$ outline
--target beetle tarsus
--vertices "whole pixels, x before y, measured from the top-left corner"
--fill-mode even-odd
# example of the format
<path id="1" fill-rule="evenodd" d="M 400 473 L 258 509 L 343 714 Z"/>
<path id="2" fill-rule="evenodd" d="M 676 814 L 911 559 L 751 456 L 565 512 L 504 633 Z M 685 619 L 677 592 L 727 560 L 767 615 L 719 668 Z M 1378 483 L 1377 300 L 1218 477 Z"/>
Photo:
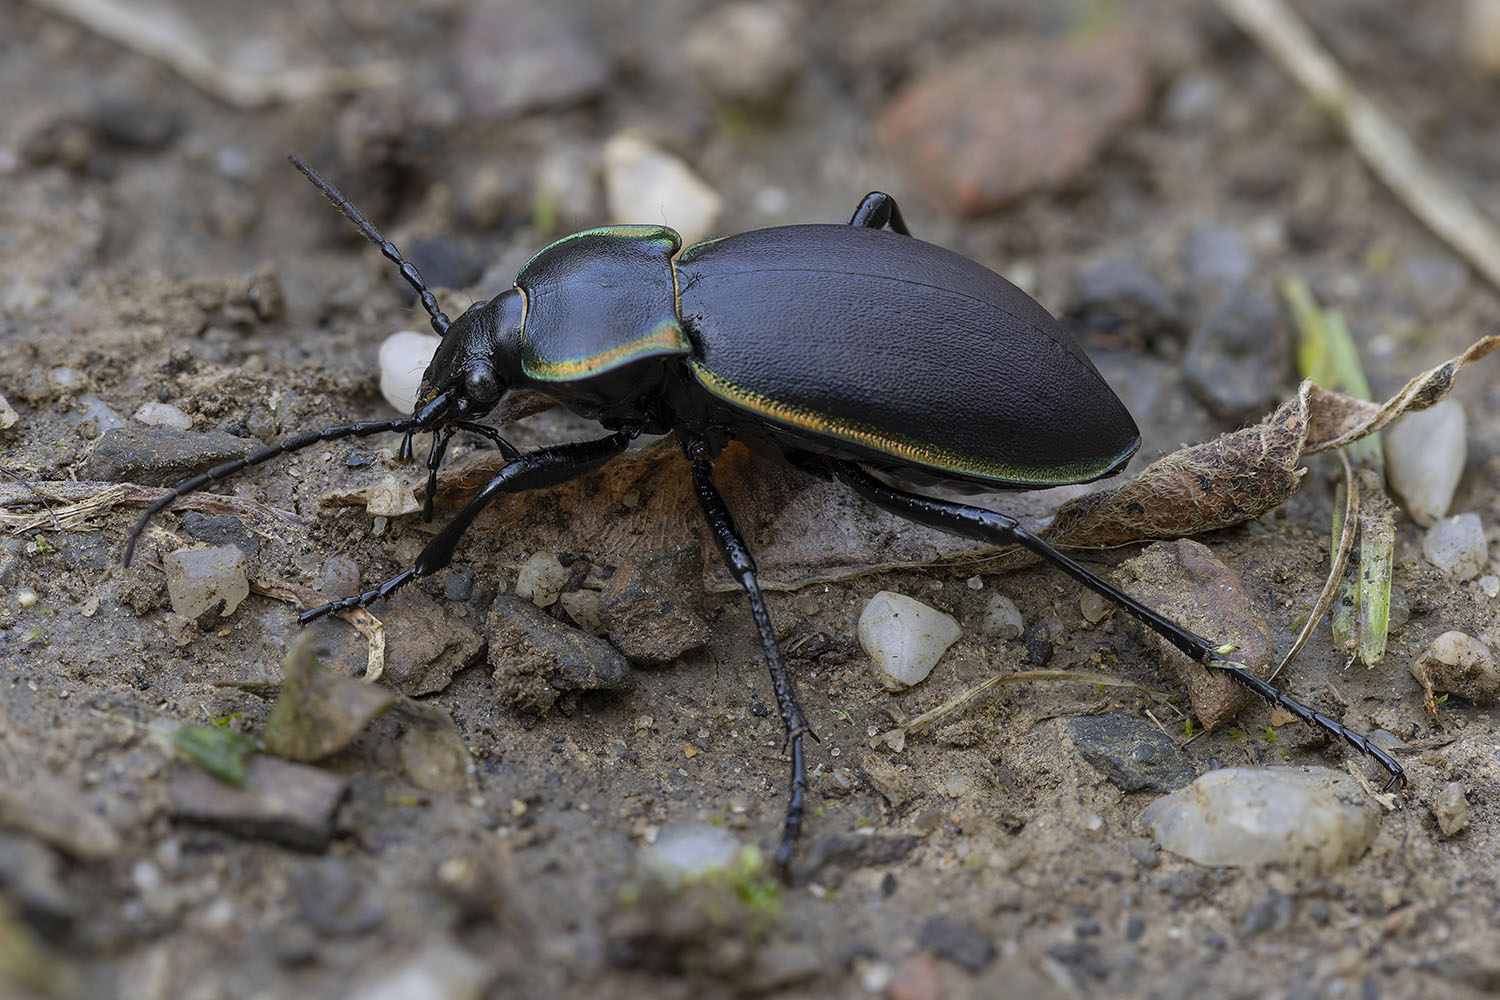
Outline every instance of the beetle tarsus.
<path id="1" fill-rule="evenodd" d="M 406 570 L 369 591 L 347 597 L 299 613 L 299 623 L 304 626 L 329 614 L 359 607 L 365 607 L 377 600 L 386 599 L 395 591 L 419 575 L 415 568 Z"/>
<path id="2" fill-rule="evenodd" d="M 792 761 L 789 798 L 782 839 L 775 856 L 775 867 L 783 878 L 787 878 L 791 854 L 799 837 L 804 814 L 807 783 L 803 744 L 803 736 L 813 735 L 799 703 L 756 578 L 756 564 L 714 480 L 711 462 L 704 457 L 695 457 L 692 466 L 695 494 L 726 565 L 745 591 L 761 641 L 779 711 L 787 733 Z M 708 452 L 699 444 L 691 442 L 685 450 L 694 457 Z"/>
<path id="3" fill-rule="evenodd" d="M 963 504 L 913 494 L 881 482 L 853 462 L 829 460 L 834 472 L 859 494 L 871 502 L 911 520 L 974 539 L 999 544 L 1017 544 L 1042 557 L 1141 620 L 1147 626 L 1194 660 L 1226 672 L 1232 679 L 1268 701 L 1375 759 L 1395 779 L 1405 780 L 1399 763 L 1361 734 L 1297 702 L 1257 676 L 1223 658 L 1223 646 L 1212 643 L 1136 601 L 1004 515 Z"/>
<path id="4" fill-rule="evenodd" d="M 868 194 L 862 199 L 850 220 L 850 225 L 878 229 L 887 227 L 899 234 L 907 236 L 911 235 L 894 198 L 883 192 L 876 191 Z"/>
<path id="5" fill-rule="evenodd" d="M 1372 758 L 1386 770 L 1389 777 L 1383 789 L 1388 791 L 1397 784 L 1404 785 L 1407 780 L 1402 765 L 1366 736 L 1298 702 L 1243 667 L 1227 661 L 1217 661 L 1211 665 L 1225 672 L 1234 680 L 1259 696 L 1273 706 L 1282 708 L 1307 724 L 1314 726 Z"/>

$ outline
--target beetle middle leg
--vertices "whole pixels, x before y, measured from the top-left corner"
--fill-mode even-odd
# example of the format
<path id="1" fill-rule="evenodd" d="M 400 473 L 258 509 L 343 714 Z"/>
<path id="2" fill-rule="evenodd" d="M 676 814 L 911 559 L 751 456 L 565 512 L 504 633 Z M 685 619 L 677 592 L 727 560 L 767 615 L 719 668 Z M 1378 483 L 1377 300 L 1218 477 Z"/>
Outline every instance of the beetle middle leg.
<path id="1" fill-rule="evenodd" d="M 413 579 L 432 574 L 448 565 L 459 541 L 477 516 L 499 495 L 557 486 L 591 472 L 625 450 L 635 435 L 630 431 L 621 431 L 601 439 L 553 446 L 522 454 L 501 469 L 438 533 L 421 552 L 413 566 L 375 588 L 302 612 L 298 619 L 304 625 L 333 612 L 364 606 L 384 598 Z"/>
<path id="2" fill-rule="evenodd" d="M 894 198 L 882 192 L 871 192 L 864 197 L 852 216 L 849 224 L 853 226 L 880 229 L 888 226 L 896 233 L 907 236 L 911 235 Z"/>
<path id="3" fill-rule="evenodd" d="M 1017 544 L 1040 556 L 1131 614 L 1197 662 L 1220 670 L 1257 695 L 1373 758 L 1391 775 L 1386 788 L 1405 781 L 1402 765 L 1365 736 L 1297 702 L 1257 676 L 1228 660 L 1218 646 L 1140 603 L 1051 546 L 1006 515 L 959 503 L 922 496 L 886 484 L 853 462 L 829 460 L 835 474 L 868 501 L 913 521 L 973 539 L 999 544 Z"/>
<path id="4" fill-rule="evenodd" d="M 815 738 L 800 707 L 761 592 L 757 583 L 755 562 L 722 496 L 715 485 L 711 463 L 707 457 L 707 449 L 700 444 L 690 444 L 687 449 L 691 458 L 695 494 L 724 561 L 746 592 L 769 669 L 773 690 L 786 731 L 792 759 L 790 796 L 786 812 L 783 835 L 774 858 L 776 869 L 785 877 L 788 870 L 791 853 L 799 836 L 803 820 L 807 783 L 803 744 L 804 735 Z"/>

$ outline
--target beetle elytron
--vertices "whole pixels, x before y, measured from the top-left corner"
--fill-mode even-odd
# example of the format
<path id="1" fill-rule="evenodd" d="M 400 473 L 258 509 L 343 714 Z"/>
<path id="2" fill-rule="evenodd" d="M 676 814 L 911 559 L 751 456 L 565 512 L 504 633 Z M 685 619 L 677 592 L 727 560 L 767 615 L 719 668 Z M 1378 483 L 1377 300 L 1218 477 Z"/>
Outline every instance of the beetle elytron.
<path id="1" fill-rule="evenodd" d="M 364 606 L 448 565 L 460 537 L 497 494 L 550 487 L 586 474 L 618 455 L 640 434 L 674 433 L 691 466 L 695 493 L 720 553 L 746 593 L 765 655 L 791 755 L 791 791 L 776 862 L 784 873 L 802 824 L 806 786 L 803 740 L 810 735 L 756 581 L 755 562 L 714 482 L 713 459 L 733 440 L 821 475 L 837 477 L 865 499 L 910 520 L 990 543 L 1022 545 L 1124 609 L 1193 659 L 1226 670 L 1238 683 L 1378 760 L 1396 782 L 1404 777 L 1399 763 L 1363 736 L 1299 704 L 1227 659 L 1227 652 L 1136 601 L 997 512 L 920 495 L 889 484 L 871 472 L 895 473 L 907 481 L 1031 489 L 1094 480 L 1121 468 L 1140 444 L 1136 424 L 1081 349 L 1048 312 L 1009 282 L 981 265 L 911 236 L 893 199 L 879 192 L 865 196 L 848 225 L 797 225 L 748 232 L 681 247 L 677 232 L 660 226 L 616 226 L 575 233 L 540 251 L 520 272 L 512 289 L 472 306 L 450 323 L 415 268 L 340 193 L 294 156 L 291 161 L 392 261 L 417 293 L 442 341 L 422 379 L 412 417 L 350 424 L 304 434 L 189 479 L 147 508 L 128 538 L 125 562 L 150 517 L 180 497 L 252 465 L 321 441 L 386 432 L 403 432 L 402 455 L 409 458 L 414 433 L 431 432 L 426 517 L 447 443 L 458 429 L 485 435 L 509 461 L 431 541 L 412 567 L 376 588 L 303 612 L 304 624 L 336 610 Z M 597 440 L 518 453 L 493 429 L 477 422 L 515 389 L 537 390 L 610 432 Z"/>

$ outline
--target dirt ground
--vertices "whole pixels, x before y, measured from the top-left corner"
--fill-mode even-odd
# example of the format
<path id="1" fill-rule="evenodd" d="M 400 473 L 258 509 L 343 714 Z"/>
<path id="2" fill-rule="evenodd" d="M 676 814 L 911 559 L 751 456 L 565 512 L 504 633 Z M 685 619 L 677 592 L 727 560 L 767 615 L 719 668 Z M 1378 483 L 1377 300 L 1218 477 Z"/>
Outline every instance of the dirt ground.
<path id="1" fill-rule="evenodd" d="M 1154 705 L 1134 690 L 1059 683 L 1013 686 L 896 747 L 886 734 L 990 675 L 1035 666 L 1108 671 L 1155 690 L 1182 690 L 1155 644 L 1121 613 L 1085 618 L 1081 587 L 1052 570 L 939 565 L 867 572 L 770 594 L 812 728 L 810 812 L 790 887 L 752 870 L 684 890 L 654 879 L 642 851 L 674 829 L 705 826 L 769 853 L 780 834 L 788 763 L 754 628 L 740 595 L 705 583 L 695 521 L 599 483 L 508 507 L 471 530 L 453 566 L 370 612 L 385 625 L 386 681 L 455 722 L 473 766 L 419 758 L 431 715 L 387 713 L 340 752 L 286 778 L 289 799 L 333 787 L 329 815 L 273 822 L 197 813 L 216 792 L 172 746 L 180 725 L 264 734 L 273 699 L 243 685 L 278 681 L 304 605 L 384 580 L 412 562 L 434 528 L 322 500 L 394 475 L 394 437 L 345 439 L 259 466 L 223 488 L 232 500 L 159 516 L 130 571 L 120 566 L 127 530 L 154 491 L 100 491 L 98 470 L 142 470 L 143 485 L 214 447 L 257 447 L 308 429 L 398 416 L 378 395 L 376 350 L 390 331 L 426 328 L 390 268 L 283 160 L 294 151 L 321 169 L 420 266 L 454 312 L 505 287 L 528 255 L 562 233 L 609 221 L 599 180 L 603 143 L 630 128 L 680 157 L 722 197 L 721 233 L 800 221 L 842 222 L 868 189 L 896 194 L 915 233 L 1013 276 L 1074 327 L 1140 422 L 1145 444 L 1130 467 L 1253 418 L 1297 385 L 1284 337 L 1225 369 L 1257 390 L 1239 413 L 1183 376 L 1214 299 L 1188 245 L 1206 226 L 1229 232 L 1251 262 L 1242 285 L 1272 302 L 1277 277 L 1299 272 L 1356 332 L 1377 398 L 1496 328 L 1496 295 L 1404 210 L 1276 66 L 1208 4 L 840 1 L 790 7 L 789 89 L 750 109 L 715 97 L 682 52 L 714 5 L 680 0 L 477 7 L 445 0 L 169 5 L 220 64 L 250 70 L 395 61 L 399 85 L 236 110 L 151 60 L 21 0 L 0 0 L 0 391 L 19 417 L 0 437 L 0 465 L 63 503 L 102 496 L 93 517 L 0 532 L 0 995 L 160 997 L 781 996 L 1472 997 L 1500 990 L 1500 770 L 1493 711 L 1451 697 L 1431 719 L 1406 665 L 1442 631 L 1500 638 L 1500 603 L 1476 582 L 1451 583 L 1421 557 L 1422 528 L 1400 518 L 1394 579 L 1411 609 L 1380 668 L 1348 667 L 1323 628 L 1279 683 L 1354 728 L 1392 733 L 1410 778 L 1362 859 L 1332 873 L 1202 867 L 1155 849 L 1136 819 L 1158 792 L 1124 791 L 1082 757 L 1064 721 L 1111 710 L 1158 719 L 1183 744 L 1185 707 Z M 1143 112 L 1087 157 L 1076 176 L 971 219 L 929 201 L 875 125 L 900 88 L 992 39 L 1051 40 L 1101 31 L 1134 36 L 1149 83 Z M 1499 91 L 1461 58 L 1461 2 L 1336 1 L 1301 5 L 1338 58 L 1492 216 L 1500 217 Z M 494 603 L 537 551 L 564 558 L 570 590 L 618 591 L 633 573 L 682 614 L 655 622 L 669 633 L 706 625 L 707 642 L 667 664 L 631 666 L 622 690 L 517 696 L 515 679 L 492 675 L 507 617 Z M 1283 650 L 1326 574 L 1333 467 L 1317 458 L 1293 500 L 1254 522 L 1202 538 L 1242 579 Z M 853 637 L 861 608 L 880 589 L 906 593 L 955 616 L 965 634 L 917 689 L 886 694 Z M 1379 776 L 1372 763 L 1252 704 L 1232 726 L 1187 742 L 1192 768 L 1309 763 Z M 1455 392 L 1468 412 L 1468 462 L 1452 510 L 1477 512 L 1500 552 L 1500 382 L 1491 359 L 1466 372 Z M 256 590 L 229 617 L 176 615 L 163 582 L 167 553 L 205 540 L 242 549 Z M 799 522 L 747 524 L 749 541 L 812 550 L 836 534 L 877 564 L 900 532 L 848 503 Z M 192 430 L 161 430 L 134 460 L 96 454 L 109 429 L 152 401 L 180 408 Z M 1115 323 L 1087 268 L 1124 259 L 1148 270 L 1120 295 L 1145 316 Z M 509 60 L 519 107 L 486 108 L 465 92 L 493 49 Z M 992 595 L 1007 595 L 1052 644 L 987 638 L 980 625 Z M 370 647 L 348 623 L 324 621 L 315 633 L 329 667 L 357 674 Z M 517 445 L 589 436 L 584 422 L 553 412 L 518 426 Z M 1448 781 L 1464 783 L 1471 821 L 1445 836 L 1432 808 Z M 35 511 L 30 491 L 5 478 L 6 515 Z M 1108 576 L 1131 550 L 1082 556 Z"/>

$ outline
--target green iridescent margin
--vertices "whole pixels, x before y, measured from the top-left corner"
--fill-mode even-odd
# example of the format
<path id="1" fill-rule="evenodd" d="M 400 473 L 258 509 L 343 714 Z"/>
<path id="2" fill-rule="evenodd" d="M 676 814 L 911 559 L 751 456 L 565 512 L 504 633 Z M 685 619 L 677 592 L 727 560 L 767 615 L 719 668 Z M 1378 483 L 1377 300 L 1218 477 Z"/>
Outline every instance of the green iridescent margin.
<path id="1" fill-rule="evenodd" d="M 688 365 L 701 385 L 716 396 L 778 423 L 832 437 L 897 458 L 905 462 L 973 478 L 1008 484 L 1044 487 L 1084 482 L 1103 475 L 1125 456 L 1117 456 L 1107 462 L 1084 466 L 1024 467 L 973 457 L 862 423 L 833 417 L 735 386 L 694 359 Z"/>
<path id="2" fill-rule="evenodd" d="M 602 373 L 641 357 L 656 355 L 683 354 L 691 351 L 692 347 L 675 318 L 662 321 L 648 334 L 593 355 L 564 361 L 549 361 L 532 356 L 523 359 L 523 369 L 526 375 L 539 381 L 570 381 Z"/>
<path id="3" fill-rule="evenodd" d="M 681 236 L 674 230 L 663 226 L 641 225 L 620 225 L 593 228 L 561 237 L 535 253 L 517 273 L 517 282 L 538 259 L 552 250 L 572 241 L 586 237 L 606 237 L 633 240 L 662 241 L 671 247 L 668 256 L 676 253 L 681 247 Z"/>

